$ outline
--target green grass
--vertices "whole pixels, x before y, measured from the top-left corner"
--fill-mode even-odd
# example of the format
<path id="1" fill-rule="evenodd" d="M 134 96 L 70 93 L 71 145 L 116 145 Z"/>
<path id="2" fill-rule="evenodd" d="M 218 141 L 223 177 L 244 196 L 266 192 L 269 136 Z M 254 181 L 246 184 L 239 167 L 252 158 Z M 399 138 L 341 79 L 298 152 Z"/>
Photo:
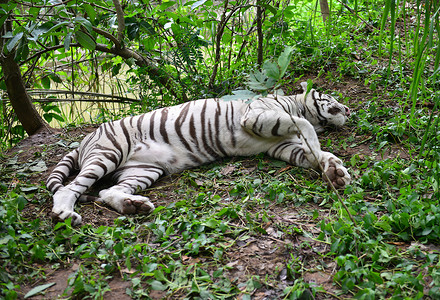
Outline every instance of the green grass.
<path id="1" fill-rule="evenodd" d="M 74 262 L 80 265 L 68 280 L 65 296 L 101 299 L 110 288 L 111 278 L 120 278 L 130 283 L 127 293 L 134 298 L 145 298 L 154 291 L 167 298 L 231 298 L 241 295 L 246 298 L 270 292 L 281 298 L 295 299 L 306 293 L 338 298 L 422 298 L 427 295 L 438 297 L 439 254 L 436 245 L 439 240 L 440 211 L 432 182 L 436 177 L 432 162 L 398 157 L 380 158 L 380 152 L 389 150 L 391 144 L 384 132 L 375 139 L 370 138 L 359 123 L 367 122 L 376 130 L 375 120 L 382 113 L 370 109 L 369 113 L 357 112 L 349 125 L 357 128 L 350 144 L 345 143 L 344 133 L 332 133 L 331 151 L 342 152 L 344 148 L 357 147 L 367 140 L 370 152 L 347 158 L 355 180 L 341 195 L 354 219 L 354 224 L 333 193 L 328 192 L 317 173 L 288 166 L 261 156 L 248 159 L 234 159 L 187 171 L 164 180 L 147 193 L 158 206 L 152 216 L 140 217 L 121 216 L 114 220 L 114 226 L 84 225 L 74 229 L 68 221 L 53 225 L 41 211 L 41 207 L 48 209 L 50 196 L 41 185 L 27 183 L 35 174 L 35 169 L 19 169 L 14 160 L 3 164 L 1 214 L 2 220 L 0 242 L 2 293 L 6 298 L 16 298 L 23 283 L 41 280 L 38 286 L 44 288 L 44 279 L 52 269 L 64 269 Z M 333 285 L 315 286 L 304 277 L 319 272 L 329 272 L 333 278 Z M 264 275 L 245 261 L 251 258 L 277 266 Z M 253 245 L 262 242 L 274 245 L 269 256 Z M 407 140 L 396 146 L 402 150 L 418 147 Z M 83 204 L 79 212 L 103 210 Z M 52 149 L 64 146 L 57 144 L 45 148 Z M 240 274 L 240 266 L 246 270 Z"/>
<path id="2" fill-rule="evenodd" d="M 438 108 L 440 96 L 438 80 L 439 48 L 432 43 L 438 36 L 438 24 L 433 17 L 439 8 L 431 8 L 423 26 L 407 17 L 413 8 L 399 11 L 389 3 L 389 14 L 383 16 L 373 2 L 372 9 L 363 8 L 358 2 L 358 12 L 376 31 L 344 10 L 326 27 L 315 23 L 312 32 L 309 22 L 289 22 L 294 30 L 285 30 L 280 36 L 292 48 L 292 62 L 281 84 L 286 91 L 296 89 L 297 81 L 312 79 L 318 89 L 331 92 L 352 109 L 353 115 L 342 131 L 327 133 L 320 137 L 323 148 L 336 153 L 350 169 L 354 182 L 339 194 L 348 209 L 343 207 L 336 194 L 328 190 L 317 172 L 294 168 L 262 156 L 226 160 L 166 178 L 145 193 L 158 207 L 151 216 L 118 216 L 106 226 L 101 223 L 109 217 L 105 208 L 87 204 L 80 207 L 79 212 L 85 214 L 86 225 L 74 229 L 68 221 L 53 225 L 47 215 L 51 205 L 50 196 L 42 184 L 43 160 L 48 166 L 56 163 L 55 152 L 67 152 L 69 143 L 50 143 L 36 150 L 30 149 L 26 159 L 16 161 L 5 158 L 1 161 L 0 190 L 0 295 L 8 299 L 23 297 L 22 286 L 39 288 L 35 292 L 48 292 L 52 272 L 70 269 L 72 265 L 78 265 L 70 276 L 63 297 L 102 299 L 116 277 L 128 283 L 126 293 L 133 298 L 162 297 L 178 299 L 258 298 L 267 295 L 279 299 L 294 299 L 311 294 L 318 298 L 395 299 L 440 298 L 440 259 L 439 158 L 440 148 Z M 219 75 L 231 79 L 231 90 L 241 85 L 245 71 L 239 68 Z M 268 48 L 281 52 L 280 41 L 268 41 Z M 329 276 L 330 280 L 315 284 L 318 276 Z M 402 24 L 418 30 L 420 37 L 412 30 L 402 31 Z M 399 36 L 389 38 L 392 31 Z"/>

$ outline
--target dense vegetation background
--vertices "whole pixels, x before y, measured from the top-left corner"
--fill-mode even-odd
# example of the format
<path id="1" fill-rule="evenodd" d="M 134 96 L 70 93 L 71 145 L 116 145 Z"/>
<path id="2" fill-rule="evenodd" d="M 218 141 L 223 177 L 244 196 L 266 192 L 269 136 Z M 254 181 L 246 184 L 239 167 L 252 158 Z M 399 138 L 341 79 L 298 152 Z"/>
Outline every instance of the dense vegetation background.
<path id="1" fill-rule="evenodd" d="M 269 299 L 358 298 L 363 299 L 440 297 L 440 275 L 439 142 L 440 62 L 439 23 L 440 5 L 438 1 L 262 1 L 104 1 L 4 1 L 0 2 L 1 96 L 0 136 L 2 149 L 0 207 L 0 296 L 9 299 L 28 297 L 45 293 L 54 298 L 55 278 L 65 276 L 66 285 L 56 291 L 64 297 L 101 299 L 117 292 L 115 281 L 122 287 L 121 295 L 133 298 L 216 298 Z M 53 225 L 47 217 L 51 199 L 44 187 L 44 177 L 61 155 L 77 145 L 87 128 L 79 127 L 203 97 L 240 96 L 283 89 L 285 94 L 296 93 L 299 82 L 306 80 L 353 109 L 353 116 L 344 130 L 321 136 L 323 147 L 343 157 L 353 176 L 353 183 L 339 194 L 327 190 L 318 174 L 269 160 L 264 156 L 222 162 L 167 178 L 145 194 L 155 200 L 157 208 L 152 216 L 136 217 L 117 216 L 91 204 L 80 207 L 91 214 L 82 227 L 72 228 L 69 221 Z M 32 143 L 15 145 L 26 136 L 36 134 Z M 41 131 L 50 127 L 64 128 L 55 135 Z"/>

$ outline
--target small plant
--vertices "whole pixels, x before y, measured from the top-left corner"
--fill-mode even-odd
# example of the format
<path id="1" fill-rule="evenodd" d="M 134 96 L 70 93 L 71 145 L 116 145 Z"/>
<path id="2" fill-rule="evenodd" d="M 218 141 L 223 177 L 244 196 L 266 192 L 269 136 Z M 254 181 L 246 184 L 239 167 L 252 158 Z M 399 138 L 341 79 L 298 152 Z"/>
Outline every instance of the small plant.
<path id="1" fill-rule="evenodd" d="M 290 64 L 293 52 L 293 47 L 286 47 L 279 57 L 276 62 L 268 60 L 262 64 L 262 71 L 255 71 L 250 73 L 249 78 L 247 84 L 249 88 L 256 91 L 261 92 L 265 95 L 270 91 L 277 93 L 281 93 L 278 90 L 281 86 L 282 81 L 287 70 Z"/>

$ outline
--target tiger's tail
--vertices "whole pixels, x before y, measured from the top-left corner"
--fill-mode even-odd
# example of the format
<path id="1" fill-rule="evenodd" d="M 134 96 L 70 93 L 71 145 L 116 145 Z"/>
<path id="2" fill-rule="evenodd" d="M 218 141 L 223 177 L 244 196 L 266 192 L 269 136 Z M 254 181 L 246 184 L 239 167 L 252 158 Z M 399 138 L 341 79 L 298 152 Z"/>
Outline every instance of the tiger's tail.
<path id="1" fill-rule="evenodd" d="M 76 169 L 78 169 L 78 162 L 79 152 L 78 148 L 77 148 L 66 155 L 56 166 L 48 178 L 46 182 L 46 186 L 53 194 L 62 187 L 64 182 L 72 173 Z"/>

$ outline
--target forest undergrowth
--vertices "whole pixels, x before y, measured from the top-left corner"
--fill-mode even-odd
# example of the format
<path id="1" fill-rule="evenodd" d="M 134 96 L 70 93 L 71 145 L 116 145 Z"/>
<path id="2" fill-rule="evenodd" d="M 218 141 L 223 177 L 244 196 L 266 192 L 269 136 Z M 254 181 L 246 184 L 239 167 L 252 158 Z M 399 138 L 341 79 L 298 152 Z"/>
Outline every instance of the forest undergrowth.
<path id="1" fill-rule="evenodd" d="M 45 178 L 62 156 L 77 146 L 83 137 L 95 128 L 88 125 L 64 124 L 61 130 L 34 135 L 3 151 L 0 168 L 0 296 L 9 299 L 88 298 L 155 299 L 436 299 L 440 297 L 439 129 L 438 107 L 440 99 L 438 30 L 438 7 L 425 7 L 420 2 L 398 3 L 387 1 L 385 7 L 374 1 L 359 4 L 356 14 L 341 5 L 326 25 L 300 21 L 293 9 L 283 11 L 285 24 L 274 21 L 265 28 L 268 60 L 259 67 L 247 61 L 226 60 L 228 52 L 222 54 L 223 64 L 232 63 L 228 68 L 221 68 L 214 88 L 201 90 L 209 85 L 209 71 L 197 57 L 199 52 L 190 52 L 194 65 L 183 64 L 198 75 L 200 84 L 187 94 L 230 94 L 240 88 L 253 88 L 254 92 L 275 88 L 290 94 L 298 90 L 299 81 L 309 81 L 320 91 L 329 93 L 351 109 L 352 115 L 343 129 L 327 131 L 319 136 L 323 149 L 337 154 L 348 168 L 353 180 L 344 190 L 337 193 L 328 189 L 318 172 L 297 168 L 261 155 L 248 158 L 232 158 L 166 177 L 142 193 L 149 197 L 157 208 L 150 216 L 122 216 L 107 208 L 94 203 L 78 204 L 84 225 L 71 227 L 71 220 L 55 224 L 50 221 L 51 196 L 44 186 Z M 132 104 L 126 111 L 109 113 L 104 108 L 97 122 L 165 105 L 156 95 L 144 95 L 145 102 Z M 145 70 L 135 68 L 129 71 L 132 89 L 142 84 Z M 195 26 L 193 21 L 182 18 L 169 25 L 176 39 L 178 27 Z M 67 117 L 56 107 L 46 105 L 47 117 L 67 121 Z M 196 48 L 210 47 L 193 36 L 185 36 L 185 40 Z M 237 32 L 229 32 L 234 44 L 239 40 Z M 230 52 L 242 55 L 238 46 Z M 185 84 L 191 80 L 189 76 L 180 78 Z M 269 10 L 275 18 L 278 12 Z M 232 43 L 227 36 L 223 42 Z"/>

